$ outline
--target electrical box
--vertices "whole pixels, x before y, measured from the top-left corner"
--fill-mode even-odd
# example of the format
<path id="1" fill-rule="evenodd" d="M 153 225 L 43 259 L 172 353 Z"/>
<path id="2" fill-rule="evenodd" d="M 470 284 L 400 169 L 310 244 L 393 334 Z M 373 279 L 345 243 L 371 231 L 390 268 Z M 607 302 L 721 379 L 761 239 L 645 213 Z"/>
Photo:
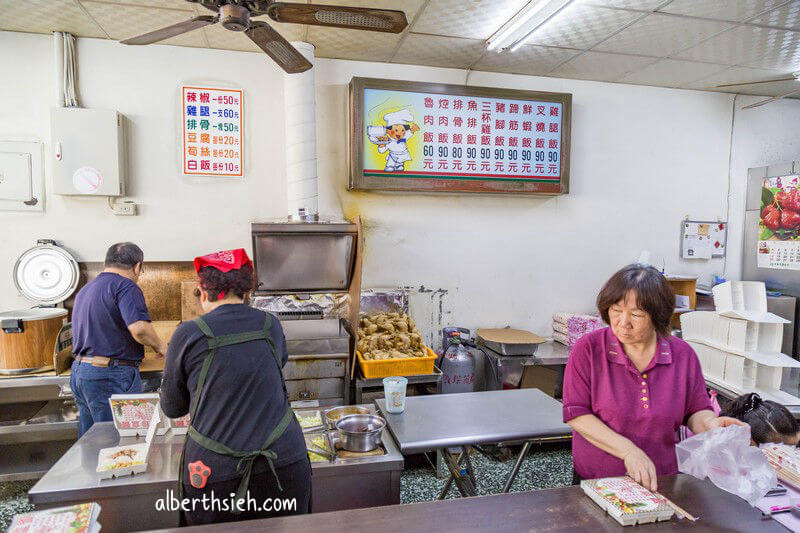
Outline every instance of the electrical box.
<path id="1" fill-rule="evenodd" d="M 33 197 L 32 176 L 31 154 L 23 152 L 0 152 L 0 199 L 16 201 L 29 201 Z"/>
<path id="2" fill-rule="evenodd" d="M 6 140 L 0 139 L 0 210 L 29 211 L 42 211 L 44 203 L 42 152 L 42 143 L 38 141 L 12 140 Z"/>
<path id="3" fill-rule="evenodd" d="M 51 113 L 51 146 L 53 165 L 53 190 L 56 194 L 71 195 L 124 196 L 124 160 L 123 117 L 116 110 L 76 108 L 52 108 Z"/>

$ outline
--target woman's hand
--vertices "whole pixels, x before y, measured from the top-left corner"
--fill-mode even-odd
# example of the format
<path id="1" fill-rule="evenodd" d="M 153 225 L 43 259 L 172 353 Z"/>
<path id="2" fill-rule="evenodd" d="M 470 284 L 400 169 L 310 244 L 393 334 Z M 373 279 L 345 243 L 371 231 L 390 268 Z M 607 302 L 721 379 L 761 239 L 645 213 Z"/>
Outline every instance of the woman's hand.
<path id="1" fill-rule="evenodd" d="M 634 446 L 622 458 L 626 468 L 627 474 L 638 483 L 652 491 L 657 491 L 657 476 L 655 466 L 651 459 L 639 448 Z"/>
<path id="2" fill-rule="evenodd" d="M 707 431 L 718 428 L 722 427 L 726 427 L 734 425 L 743 426 L 747 426 L 749 425 L 737 419 L 730 417 L 723 416 L 719 417 L 710 418 L 704 421 L 705 430 Z"/>

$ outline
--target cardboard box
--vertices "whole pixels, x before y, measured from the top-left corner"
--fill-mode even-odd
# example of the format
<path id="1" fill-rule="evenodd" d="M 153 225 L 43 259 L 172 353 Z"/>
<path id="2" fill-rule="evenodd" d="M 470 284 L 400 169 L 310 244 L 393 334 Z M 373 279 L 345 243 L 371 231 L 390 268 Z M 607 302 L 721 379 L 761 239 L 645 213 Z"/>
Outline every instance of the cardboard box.
<path id="1" fill-rule="evenodd" d="M 526 365 L 523 370 L 520 388 L 536 388 L 553 398 L 560 399 L 562 393 L 564 373 L 564 366 L 560 365 Z"/>

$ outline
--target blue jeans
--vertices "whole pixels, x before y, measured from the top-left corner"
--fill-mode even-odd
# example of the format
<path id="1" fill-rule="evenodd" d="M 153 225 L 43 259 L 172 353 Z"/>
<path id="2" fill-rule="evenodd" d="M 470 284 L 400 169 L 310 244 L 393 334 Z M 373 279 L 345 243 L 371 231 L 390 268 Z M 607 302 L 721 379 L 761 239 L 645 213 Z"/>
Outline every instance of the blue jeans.
<path id="1" fill-rule="evenodd" d="M 141 393 L 141 380 L 138 368 L 128 366 L 98 367 L 83 363 L 73 362 L 71 371 L 70 386 L 77 405 L 79 409 L 79 438 L 96 422 L 113 421 L 109 398 L 113 394 L 132 394 Z"/>

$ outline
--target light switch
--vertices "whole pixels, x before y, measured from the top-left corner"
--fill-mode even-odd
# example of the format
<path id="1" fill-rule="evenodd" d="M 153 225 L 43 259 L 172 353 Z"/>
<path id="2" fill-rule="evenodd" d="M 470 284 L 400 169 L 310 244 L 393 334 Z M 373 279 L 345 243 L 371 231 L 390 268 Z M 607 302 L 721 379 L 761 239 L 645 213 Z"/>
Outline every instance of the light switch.
<path id="1" fill-rule="evenodd" d="M 0 152 L 0 200 L 29 201 L 33 196 L 32 168 L 31 159 L 31 154 L 23 152 Z"/>

